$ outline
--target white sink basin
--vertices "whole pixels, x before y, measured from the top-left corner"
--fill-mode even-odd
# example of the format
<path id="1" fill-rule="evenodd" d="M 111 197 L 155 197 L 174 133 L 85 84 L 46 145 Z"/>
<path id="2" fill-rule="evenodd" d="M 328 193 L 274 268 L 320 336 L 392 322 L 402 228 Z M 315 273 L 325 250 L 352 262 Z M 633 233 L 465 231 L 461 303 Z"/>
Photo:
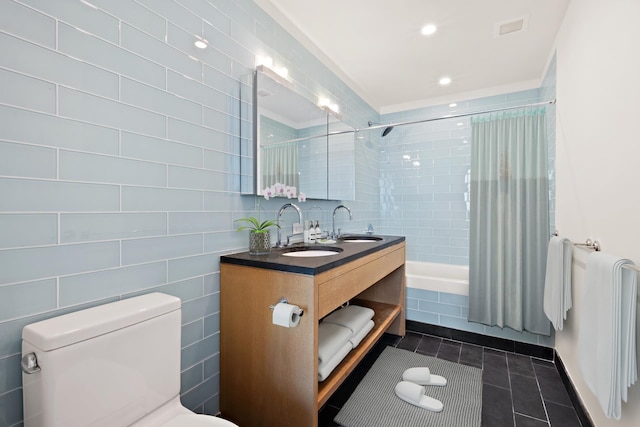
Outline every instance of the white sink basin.
<path id="1" fill-rule="evenodd" d="M 283 256 L 294 257 L 321 257 L 335 255 L 339 254 L 340 252 L 333 251 L 329 250 L 303 250 L 297 251 L 286 252 L 282 254 Z"/>
<path id="2" fill-rule="evenodd" d="M 381 237 L 375 236 L 364 236 L 353 235 L 349 236 L 344 236 L 340 238 L 340 241 L 347 243 L 374 243 L 383 240 Z"/>

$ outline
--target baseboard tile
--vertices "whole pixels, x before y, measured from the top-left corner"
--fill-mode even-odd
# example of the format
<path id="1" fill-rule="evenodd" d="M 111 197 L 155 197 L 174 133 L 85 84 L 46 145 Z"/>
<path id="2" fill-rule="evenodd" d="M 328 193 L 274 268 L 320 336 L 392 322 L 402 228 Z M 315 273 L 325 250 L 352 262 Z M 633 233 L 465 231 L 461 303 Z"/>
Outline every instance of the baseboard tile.
<path id="1" fill-rule="evenodd" d="M 437 325 L 433 325 L 409 320 L 406 320 L 406 329 L 421 333 L 463 342 L 515 353 L 550 361 L 554 361 L 554 352 L 553 348 L 532 344 L 525 343 L 466 331 L 458 330 Z"/>
<path id="2" fill-rule="evenodd" d="M 558 353 L 554 351 L 556 368 L 563 382 L 575 409 L 577 415 L 583 427 L 594 427 L 594 424 L 585 408 L 572 383 L 567 373 L 563 362 Z"/>

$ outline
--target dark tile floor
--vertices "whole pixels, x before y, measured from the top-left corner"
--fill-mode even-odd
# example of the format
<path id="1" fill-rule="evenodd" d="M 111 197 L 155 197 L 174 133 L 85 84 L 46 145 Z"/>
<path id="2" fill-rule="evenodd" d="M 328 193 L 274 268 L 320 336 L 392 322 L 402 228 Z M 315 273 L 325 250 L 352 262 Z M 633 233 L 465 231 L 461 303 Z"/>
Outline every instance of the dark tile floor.
<path id="1" fill-rule="evenodd" d="M 414 332 L 408 332 L 403 339 L 392 335 L 385 335 L 358 367 L 347 379 L 319 413 L 319 427 L 338 426 L 332 421 L 358 384 L 383 350 L 388 345 L 483 369 L 482 427 L 580 427 L 581 425 L 568 394 L 554 364 L 547 361 L 470 344 L 458 342 Z"/>

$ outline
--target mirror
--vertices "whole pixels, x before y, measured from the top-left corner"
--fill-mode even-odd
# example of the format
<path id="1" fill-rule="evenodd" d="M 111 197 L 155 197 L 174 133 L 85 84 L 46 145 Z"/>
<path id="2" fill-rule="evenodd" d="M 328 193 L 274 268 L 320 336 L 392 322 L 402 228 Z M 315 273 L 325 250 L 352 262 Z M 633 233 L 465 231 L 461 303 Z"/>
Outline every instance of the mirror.
<path id="1" fill-rule="evenodd" d="M 354 130 L 304 97 L 293 90 L 293 84 L 267 68 L 259 67 L 254 74 L 253 90 L 254 100 L 254 172 L 255 184 L 253 193 L 261 195 L 263 189 L 277 183 L 294 186 L 309 199 L 353 200 L 355 195 L 354 150 Z"/>

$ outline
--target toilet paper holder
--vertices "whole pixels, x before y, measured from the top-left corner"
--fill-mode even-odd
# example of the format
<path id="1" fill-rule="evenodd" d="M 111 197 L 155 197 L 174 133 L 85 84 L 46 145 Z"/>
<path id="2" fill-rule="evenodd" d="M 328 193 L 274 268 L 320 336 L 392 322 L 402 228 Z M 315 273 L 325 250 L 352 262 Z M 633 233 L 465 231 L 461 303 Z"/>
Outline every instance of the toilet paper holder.
<path id="1" fill-rule="evenodd" d="M 282 297 L 274 304 L 269 306 L 269 309 L 273 311 L 278 303 L 283 303 L 288 304 L 288 301 L 286 297 Z M 298 316 L 302 317 L 304 313 L 304 311 L 301 307 L 296 313 Z"/>

